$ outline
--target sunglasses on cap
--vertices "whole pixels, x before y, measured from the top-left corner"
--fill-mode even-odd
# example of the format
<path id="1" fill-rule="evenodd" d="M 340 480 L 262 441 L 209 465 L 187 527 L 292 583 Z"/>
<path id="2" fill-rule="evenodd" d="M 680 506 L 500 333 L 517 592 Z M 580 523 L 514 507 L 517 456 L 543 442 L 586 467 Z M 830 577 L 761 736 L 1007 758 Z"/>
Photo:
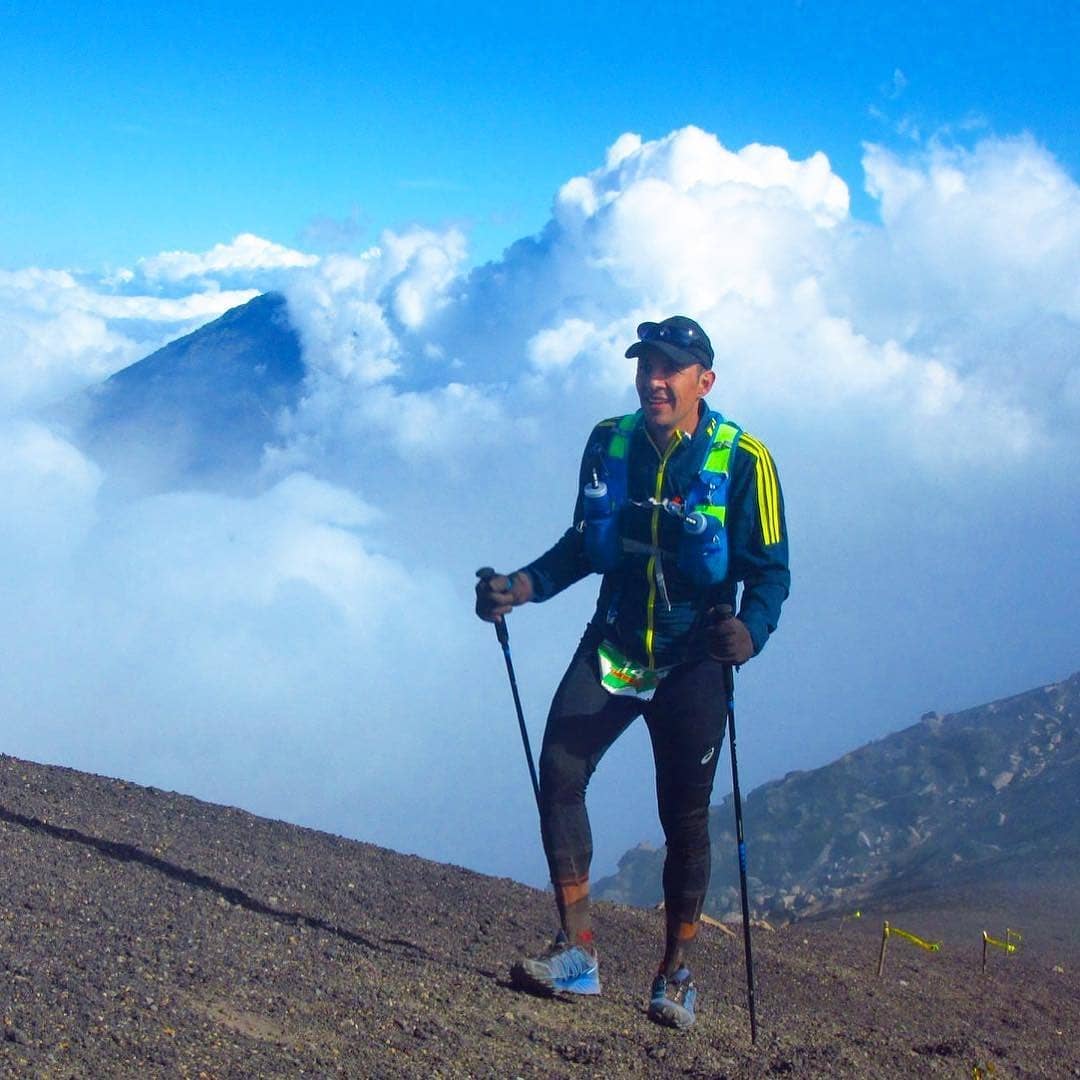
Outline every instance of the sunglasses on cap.
<path id="1" fill-rule="evenodd" d="M 694 347 L 701 349 L 707 349 L 706 340 L 701 332 L 694 327 L 677 326 L 661 323 L 643 323 L 638 328 L 638 337 L 643 342 L 658 341 L 667 342 L 681 348 L 688 349 Z"/>

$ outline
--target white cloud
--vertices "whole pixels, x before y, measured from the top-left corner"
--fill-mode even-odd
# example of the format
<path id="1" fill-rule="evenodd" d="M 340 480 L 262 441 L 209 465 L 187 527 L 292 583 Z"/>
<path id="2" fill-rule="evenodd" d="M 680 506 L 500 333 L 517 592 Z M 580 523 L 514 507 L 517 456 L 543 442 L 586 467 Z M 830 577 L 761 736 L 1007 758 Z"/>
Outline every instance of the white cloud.
<path id="1" fill-rule="evenodd" d="M 542 330 L 529 340 L 528 349 L 531 364 L 540 371 L 565 368 L 590 345 L 596 345 L 596 329 L 591 322 L 571 317 L 558 326 Z"/>
<path id="2" fill-rule="evenodd" d="M 288 269 L 315 266 L 319 257 L 288 248 L 250 233 L 241 233 L 228 243 L 219 243 L 206 252 L 167 251 L 139 261 L 139 270 L 148 280 L 175 283 L 190 279 L 239 274 L 251 275 L 263 271 Z"/>
<path id="3" fill-rule="evenodd" d="M 771 415 L 799 413 L 811 399 L 822 415 L 857 419 L 894 445 L 907 441 L 913 421 L 928 425 L 912 457 L 931 471 L 943 461 L 1001 463 L 1000 443 L 987 440 L 985 430 L 995 425 L 1012 454 L 1031 454 L 1056 435 L 1068 437 L 1058 418 L 1064 381 L 1075 366 L 1078 224 L 1076 184 L 1031 140 L 987 140 L 971 153 L 932 148 L 906 161 L 872 148 L 867 155 L 868 186 L 882 200 L 883 226 L 868 226 L 847 217 L 847 189 L 820 154 L 795 162 L 781 148 L 752 146 L 734 154 L 705 132 L 689 127 L 651 143 L 626 134 L 613 145 L 602 168 L 562 185 L 551 222 L 537 242 L 511 251 L 504 263 L 474 273 L 457 305 L 437 326 L 446 353 L 467 352 L 473 376 L 491 382 L 506 377 L 494 358 L 516 365 L 528 359 L 528 390 L 591 396 L 598 411 L 630 374 L 621 354 L 638 321 L 678 310 L 696 315 L 713 335 L 724 396 L 732 408 Z M 467 329 L 494 309 L 501 315 L 488 340 L 472 340 Z"/>
<path id="4" fill-rule="evenodd" d="M 17 582 L 26 573 L 28 563 L 40 568 L 38 572 L 51 573 L 58 559 L 62 559 L 86 534 L 96 518 L 95 502 L 102 479 L 102 473 L 73 446 L 41 424 L 25 420 L 0 421 L 0 488 L 3 492 L 3 512 L 0 516 L 0 547 L 7 572 Z"/>
<path id="5" fill-rule="evenodd" d="M 463 235 L 456 228 L 440 233 L 418 228 L 399 233 L 384 231 L 379 244 L 358 256 L 329 255 L 317 267 L 296 275 L 286 287 L 290 316 L 300 335 L 308 370 L 303 401 L 296 413 L 285 421 L 293 449 L 277 459 L 277 467 L 309 461 L 330 452 L 346 461 L 364 459 L 370 446 L 394 446 L 408 458 L 422 442 L 431 452 L 472 427 L 499 419 L 483 390 L 437 376 L 433 390 L 421 392 L 408 384 L 412 372 L 445 372 L 453 368 L 439 342 L 424 336 L 425 324 L 450 304 L 449 291 L 460 283 L 466 248 Z M 403 389 L 389 386 L 390 379 L 404 379 Z"/>
<path id="6" fill-rule="evenodd" d="M 908 348 L 938 360 L 987 401 L 1024 411 L 1031 425 L 1059 436 L 1076 421 L 1065 391 L 1076 368 L 1077 327 L 1080 322 L 1080 189 L 1049 153 L 1027 137 L 983 140 L 969 151 L 935 145 L 905 160 L 879 147 L 866 148 L 867 187 L 881 202 L 883 225 L 843 253 L 832 285 L 838 308 L 850 314 L 864 332 L 876 338 L 893 337 Z"/>
<path id="7" fill-rule="evenodd" d="M 10 675 L 5 681 L 5 750 L 39 758 L 141 779 L 329 826 L 333 808 L 347 790 L 358 818 L 407 842 L 407 829 L 390 824 L 384 811 L 406 822 L 413 797 L 405 780 L 410 761 L 384 755 L 411 755 L 427 732 L 416 705 L 438 699 L 447 673 L 460 663 L 460 647 L 431 630 L 461 618 L 459 604 L 441 577 L 411 571 L 379 549 L 382 516 L 354 494 L 298 473 L 252 498 L 179 491 L 128 502 L 97 498 L 100 475 L 78 453 L 38 427 L 0 432 L 5 450 L 2 461 L 3 559 L 0 576 L 6 603 L 0 643 Z M 460 738 L 471 725 L 458 721 Z"/>
<path id="8" fill-rule="evenodd" d="M 445 292 L 460 276 L 467 254 L 466 238 L 458 229 L 452 228 L 441 234 L 422 229 L 413 229 L 401 234 L 388 231 L 383 234 L 381 248 L 385 268 L 382 275 L 392 292 L 391 309 L 399 321 L 410 331 L 419 329 L 432 312 L 446 303 Z"/>
<path id="9" fill-rule="evenodd" d="M 783 148 L 752 144 L 735 153 L 724 147 L 714 135 L 689 126 L 648 144 L 635 135 L 624 135 L 613 145 L 602 168 L 566 183 L 560 191 L 556 206 L 556 218 L 566 214 L 571 221 L 576 211 L 588 217 L 645 178 L 657 180 L 680 194 L 693 196 L 717 189 L 724 189 L 728 201 L 751 201 L 767 192 L 781 204 L 796 203 L 822 224 L 836 223 L 847 215 L 849 199 L 845 183 L 831 171 L 827 157 L 819 152 L 803 162 L 794 162 Z"/>
<path id="10" fill-rule="evenodd" d="M 1074 273 L 1080 244 L 1080 190 L 1057 162 L 1028 137 L 1005 140 L 983 140 L 971 151 L 936 146 L 906 162 L 881 147 L 867 146 L 864 161 L 868 189 L 880 202 L 885 238 L 891 249 L 891 269 L 916 270 L 914 277 L 931 318 L 941 308 L 951 315 L 958 306 L 976 304 L 979 316 L 1011 320 L 1027 309 L 1060 314 L 1072 320 L 1080 320 L 1080 283 Z"/>
<path id="11" fill-rule="evenodd" d="M 390 559 L 366 551 L 361 535 L 379 516 L 355 495 L 296 472 L 258 497 L 242 498 L 196 493 L 172 493 L 147 499 L 118 514 L 119 529 L 98 529 L 92 545 L 104 565 L 125 565 L 123 588 L 137 604 L 156 593 L 163 598 L 163 609 L 212 612 L 228 621 L 230 611 L 271 608 L 283 590 L 295 585 L 307 588 L 365 641 L 373 628 L 367 615 L 387 588 L 397 591 L 409 586 L 405 575 Z"/>
<path id="12" fill-rule="evenodd" d="M 176 298 L 134 295 L 130 296 L 96 295 L 92 306 L 107 320 L 144 320 L 157 323 L 194 323 L 198 325 L 217 317 L 226 311 L 245 303 L 260 293 L 258 289 L 244 289 L 226 290 L 209 289 Z"/>
<path id="13" fill-rule="evenodd" d="M 400 344 L 393 323 L 403 331 L 418 331 L 431 314 L 446 305 L 446 291 L 458 281 L 466 253 L 464 236 L 455 228 L 441 234 L 418 228 L 403 233 L 383 232 L 380 244 L 357 256 L 331 255 L 311 270 L 295 275 L 286 286 L 291 318 L 304 343 L 306 361 L 314 373 L 362 387 L 382 380 L 397 373 Z"/>
<path id="14" fill-rule="evenodd" d="M 146 295 L 123 295 L 109 291 L 115 283 L 128 284 L 132 278 L 111 276 L 99 282 L 87 282 L 69 271 L 31 268 L 17 271 L 0 271 L 0 296 L 7 303 L 27 311 L 50 316 L 62 310 L 70 310 L 114 320 L 135 319 L 166 323 L 175 323 L 212 318 L 258 295 L 258 289 L 220 290 L 214 286 L 186 295 L 172 298 Z"/>

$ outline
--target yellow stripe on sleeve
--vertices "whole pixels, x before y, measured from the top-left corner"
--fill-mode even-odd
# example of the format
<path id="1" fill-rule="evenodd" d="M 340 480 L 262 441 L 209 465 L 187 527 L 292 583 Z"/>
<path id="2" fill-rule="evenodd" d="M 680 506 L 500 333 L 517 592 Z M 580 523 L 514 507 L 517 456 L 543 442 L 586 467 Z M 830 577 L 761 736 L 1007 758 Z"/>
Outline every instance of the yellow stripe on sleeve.
<path id="1" fill-rule="evenodd" d="M 768 546 L 778 543 L 781 538 L 779 507 L 779 486 L 775 466 L 767 449 L 755 438 L 743 432 L 737 444 L 746 449 L 755 459 L 755 477 L 757 486 L 759 518 L 761 523 L 763 542 Z"/>

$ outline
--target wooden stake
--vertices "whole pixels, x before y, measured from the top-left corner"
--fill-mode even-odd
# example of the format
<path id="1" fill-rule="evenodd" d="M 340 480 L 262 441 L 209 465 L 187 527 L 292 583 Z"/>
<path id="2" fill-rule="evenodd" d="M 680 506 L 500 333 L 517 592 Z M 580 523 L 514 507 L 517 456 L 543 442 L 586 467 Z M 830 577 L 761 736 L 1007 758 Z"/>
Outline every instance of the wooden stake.
<path id="1" fill-rule="evenodd" d="M 884 921 L 883 926 L 882 938 L 877 971 L 879 978 L 883 973 L 885 961 L 887 941 L 888 941 L 890 930 L 888 921 Z"/>
<path id="2" fill-rule="evenodd" d="M 738 936 L 736 932 L 727 926 L 722 922 L 704 913 L 699 917 L 702 923 L 716 928 L 728 937 L 734 938 Z"/>

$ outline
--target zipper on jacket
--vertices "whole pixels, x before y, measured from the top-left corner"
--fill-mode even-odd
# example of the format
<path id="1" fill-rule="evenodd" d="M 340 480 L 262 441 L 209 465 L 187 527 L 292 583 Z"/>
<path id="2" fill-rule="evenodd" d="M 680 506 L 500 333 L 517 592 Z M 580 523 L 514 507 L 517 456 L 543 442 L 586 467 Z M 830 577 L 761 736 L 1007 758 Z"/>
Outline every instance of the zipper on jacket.
<path id="1" fill-rule="evenodd" d="M 654 646 L 655 622 L 655 604 L 658 578 L 657 561 L 660 556 L 654 553 L 648 560 L 646 571 L 649 588 L 646 614 L 645 643 L 647 666 L 651 669 L 655 668 Z M 671 454 L 680 445 L 684 437 L 681 430 L 676 429 L 665 450 L 660 456 L 655 482 L 654 499 L 658 506 L 652 511 L 651 526 L 651 537 L 652 545 L 655 550 L 659 550 L 659 526 L 665 469 Z M 662 567 L 658 573 L 663 588 Z M 650 436 L 649 441 L 660 454 Z"/>

